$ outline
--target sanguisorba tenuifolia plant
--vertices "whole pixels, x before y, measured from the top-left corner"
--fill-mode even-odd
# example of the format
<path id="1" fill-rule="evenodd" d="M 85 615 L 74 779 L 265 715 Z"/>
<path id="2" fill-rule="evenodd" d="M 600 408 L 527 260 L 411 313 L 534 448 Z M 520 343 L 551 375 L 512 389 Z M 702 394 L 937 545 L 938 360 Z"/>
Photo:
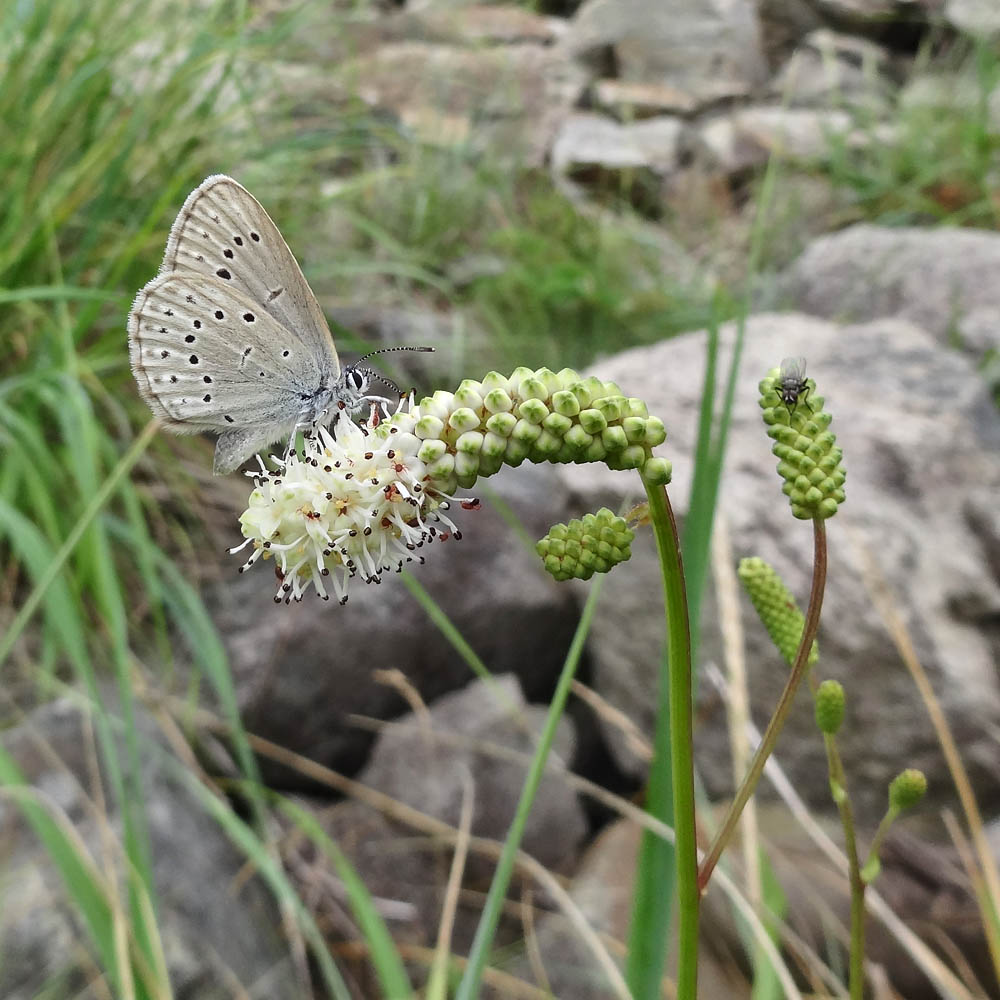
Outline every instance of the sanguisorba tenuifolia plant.
<path id="1" fill-rule="evenodd" d="M 878 849 L 892 819 L 923 794 L 920 772 L 905 771 L 892 785 L 889 810 L 863 867 L 858 857 L 852 816 L 835 737 L 844 715 L 844 693 L 837 681 L 816 682 L 810 671 L 820 655 L 815 641 L 826 576 L 825 522 L 845 499 L 842 454 L 830 430 L 831 418 L 799 359 L 784 362 L 761 382 L 760 403 L 792 514 L 814 525 L 813 586 L 805 616 L 775 571 L 760 559 L 744 559 L 739 574 L 774 642 L 792 670 L 760 746 L 716 839 L 699 868 L 694 825 L 690 642 L 685 591 L 675 523 L 665 488 L 671 477 L 670 463 L 651 453 L 666 437 L 663 423 L 612 383 L 563 371 L 516 369 L 508 377 L 492 371 L 480 381 L 465 380 L 455 392 L 439 391 L 417 403 L 410 397 L 393 414 L 379 404 L 361 424 L 342 418 L 329 430 L 316 427 L 304 436 L 303 447 L 274 460 L 275 472 L 260 462 L 247 509 L 239 520 L 251 555 L 242 568 L 272 559 L 279 582 L 275 600 L 300 600 L 311 585 L 319 596 L 346 602 L 351 581 L 377 583 L 384 572 L 401 570 L 427 543 L 460 535 L 448 512 L 453 503 L 475 510 L 479 501 L 458 494 L 473 487 L 477 479 L 523 462 L 602 462 L 612 469 L 639 471 L 661 563 L 666 610 L 671 757 L 669 775 L 674 807 L 676 882 L 679 902 L 677 997 L 696 1000 L 699 901 L 780 732 L 802 677 L 809 676 L 816 700 L 816 719 L 827 746 L 830 786 L 843 820 L 852 885 L 851 994 L 860 999 L 862 986 L 864 885 L 878 874 Z M 570 687 L 576 660 L 570 657 L 561 676 L 487 900 L 457 998 L 475 1000 L 513 868 L 522 833 Z M 635 531 L 624 519 L 606 508 L 552 528 L 536 547 L 546 569 L 558 580 L 587 579 L 628 560 Z M 658 944 L 650 953 L 657 972 L 642 985 L 657 984 L 664 957 Z M 654 768 L 650 786 L 664 777 Z"/>
<path id="2" fill-rule="evenodd" d="M 318 428 L 306 434 L 303 450 L 275 458 L 275 472 L 260 464 L 241 527 L 251 553 L 243 568 L 272 559 L 279 579 L 275 600 L 300 600 L 311 585 L 322 598 L 332 593 L 345 603 L 351 581 L 377 583 L 384 572 L 401 570 L 429 542 L 458 534 L 446 511 L 456 501 L 468 509 L 479 505 L 475 498 L 457 496 L 458 491 L 471 489 L 477 479 L 525 462 L 602 463 L 615 470 L 638 470 L 647 495 L 649 514 L 663 568 L 671 671 L 670 692 L 678 895 L 680 899 L 678 996 L 695 997 L 698 895 L 691 737 L 691 676 L 689 627 L 676 528 L 665 489 L 671 477 L 671 463 L 651 453 L 667 436 L 662 422 L 638 399 L 625 396 L 615 384 L 567 370 L 517 368 L 508 377 L 492 371 L 480 381 L 465 380 L 455 392 L 440 391 L 389 414 L 376 407 L 364 424 L 340 419 L 329 432 Z M 628 558 L 633 533 L 623 519 L 605 510 L 553 528 L 538 546 L 547 568 L 557 579 L 587 578 Z M 458 996 L 463 1000 L 476 997 L 523 829 L 572 680 L 572 666 L 560 678 L 543 735 L 498 866 Z"/>
<path id="3" fill-rule="evenodd" d="M 901 811 L 918 803 L 927 788 L 923 774 L 911 768 L 903 772 L 890 784 L 888 808 L 863 864 L 859 856 L 854 818 L 836 737 L 845 717 L 846 701 L 843 687 L 836 679 L 817 680 L 812 671 L 819 658 L 816 636 L 826 574 L 825 520 L 834 515 L 845 498 L 842 454 L 830 429 L 831 419 L 812 379 L 806 379 L 804 359 L 787 359 L 760 383 L 760 404 L 778 462 L 778 471 L 794 517 L 813 520 L 815 547 L 812 593 L 807 614 L 803 615 L 790 591 L 773 568 L 757 557 L 743 559 L 737 572 L 776 648 L 792 668 L 786 686 L 746 777 L 698 876 L 704 888 L 773 747 L 802 677 L 807 675 L 814 698 L 814 713 L 826 750 L 831 795 L 839 811 L 844 835 L 851 895 L 849 991 L 852 1000 L 862 1000 L 864 989 L 864 899 L 866 886 L 878 875 L 880 847 L 890 826 Z"/>

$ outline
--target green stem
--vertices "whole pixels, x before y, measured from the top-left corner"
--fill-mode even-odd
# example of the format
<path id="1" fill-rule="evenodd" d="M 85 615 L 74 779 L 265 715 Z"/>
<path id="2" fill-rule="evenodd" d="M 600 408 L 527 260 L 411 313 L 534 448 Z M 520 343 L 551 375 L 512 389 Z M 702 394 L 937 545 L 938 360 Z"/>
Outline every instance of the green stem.
<path id="1" fill-rule="evenodd" d="M 852 806 L 849 797 L 844 769 L 833 735 L 824 734 L 831 786 L 835 790 L 833 796 L 839 812 L 844 833 L 846 854 L 848 862 L 851 899 L 850 923 L 849 991 L 851 1000 L 863 1000 L 864 987 L 865 917 L 865 904 L 864 900 L 866 884 L 861 875 Z"/>
<path id="2" fill-rule="evenodd" d="M 814 532 L 814 559 L 812 587 L 802 635 L 795 661 L 781 696 L 744 780 L 741 784 L 699 872 L 699 888 L 704 892 L 721 855 L 733 835 L 742 811 L 757 785 L 789 713 L 799 684 L 807 672 L 809 656 L 818 628 L 824 593 L 827 568 L 827 552 L 824 519 L 817 518 L 813 520 Z"/>
<path id="3" fill-rule="evenodd" d="M 697 985 L 698 923 L 700 896 L 697 880 L 697 857 L 693 763 L 693 727 L 691 641 L 684 576 L 676 524 L 665 488 L 646 486 L 650 515 L 660 561 L 666 613 L 667 641 L 666 673 L 660 677 L 661 697 L 653 762 L 649 778 L 647 810 L 658 819 L 670 818 L 671 798 L 676 843 L 672 846 L 645 830 L 636 875 L 635 901 L 629 942 L 628 981 L 636 1000 L 659 998 L 664 961 L 664 944 L 673 895 L 666 891 L 670 863 L 674 858 L 679 909 L 676 1000 L 695 1000 Z"/>
<path id="4" fill-rule="evenodd" d="M 865 884 L 870 883 L 878 873 L 880 863 L 879 858 L 882 844 L 890 828 L 899 814 L 899 810 L 891 806 L 883 817 L 873 839 L 864 865 L 862 869 L 862 877 Z M 866 873 L 874 873 L 869 877 Z"/>
<path id="5" fill-rule="evenodd" d="M 544 727 L 524 784 L 516 812 L 502 850 L 469 956 L 465 970 L 454 1000 L 478 1000 L 481 981 L 513 871 L 526 823 L 543 775 L 550 750 L 561 719 L 590 626 L 600 589 L 600 577 L 593 584 L 565 661 L 549 708 Z"/>

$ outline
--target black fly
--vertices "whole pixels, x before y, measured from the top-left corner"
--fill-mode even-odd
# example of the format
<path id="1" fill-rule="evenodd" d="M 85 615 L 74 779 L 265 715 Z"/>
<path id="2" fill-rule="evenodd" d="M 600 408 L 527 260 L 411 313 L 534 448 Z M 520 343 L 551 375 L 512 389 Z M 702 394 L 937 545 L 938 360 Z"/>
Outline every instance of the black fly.
<path id="1" fill-rule="evenodd" d="M 805 404 L 810 388 L 805 377 L 806 367 L 806 359 L 802 357 L 787 357 L 782 360 L 776 387 L 779 396 L 791 415 L 800 400 Z"/>

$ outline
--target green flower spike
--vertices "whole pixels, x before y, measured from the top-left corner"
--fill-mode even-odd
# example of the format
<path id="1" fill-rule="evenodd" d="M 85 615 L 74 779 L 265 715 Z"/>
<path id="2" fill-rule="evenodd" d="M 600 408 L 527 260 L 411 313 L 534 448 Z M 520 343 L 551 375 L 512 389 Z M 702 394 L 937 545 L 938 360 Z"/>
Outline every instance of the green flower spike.
<path id="1" fill-rule="evenodd" d="M 918 804 L 926 794 L 927 784 L 925 775 L 918 769 L 908 768 L 894 778 L 889 787 L 889 803 L 888 808 L 872 840 L 868 857 L 861 871 L 861 877 L 865 884 L 871 883 L 881 872 L 880 854 L 882 845 L 892 824 L 901 812 Z"/>
<path id="2" fill-rule="evenodd" d="M 642 400 L 625 397 L 616 384 L 582 376 L 568 368 L 556 373 L 544 368 L 535 371 L 522 367 L 507 376 L 491 371 L 480 381 L 464 380 L 455 393 L 440 391 L 390 418 L 391 433 L 419 438 L 418 457 L 427 465 L 430 476 L 444 493 L 471 488 L 477 478 L 494 474 L 503 465 L 519 466 L 523 461 L 568 463 L 603 462 L 613 469 L 638 469 L 649 484 L 660 485 L 670 482 L 671 464 L 650 451 L 667 438 L 661 419 L 649 415 Z"/>
<path id="3" fill-rule="evenodd" d="M 595 573 L 606 573 L 616 565 L 629 559 L 631 555 L 630 545 L 635 536 L 624 519 L 607 508 L 602 508 L 596 513 L 588 513 L 581 519 L 573 519 L 567 524 L 555 524 L 536 545 L 536 550 L 543 561 L 545 569 L 558 581 L 573 579 L 587 580 Z"/>
<path id="4" fill-rule="evenodd" d="M 782 656 L 790 666 L 794 663 L 795 657 L 804 627 L 804 617 L 791 593 L 775 570 L 761 558 L 751 557 L 741 560 L 738 570 L 739 577 L 761 620 Z M 818 660 L 818 647 L 814 641 L 807 664 L 811 666 Z"/>
<path id="5" fill-rule="evenodd" d="M 918 769 L 909 768 L 900 773 L 890 784 L 889 793 L 890 812 L 899 812 L 917 805 L 925 795 L 927 788 L 926 776 Z"/>
<path id="6" fill-rule="evenodd" d="M 821 732 L 827 735 L 835 735 L 839 730 L 845 714 L 845 696 L 843 686 L 834 679 L 827 679 L 820 684 L 815 694 L 815 701 L 814 708 L 817 725 Z"/>
<path id="7" fill-rule="evenodd" d="M 844 487 L 846 476 L 843 466 L 841 449 L 837 447 L 835 435 L 828 430 L 833 416 L 823 409 L 824 399 L 816 394 L 814 380 L 804 378 L 805 366 L 804 358 L 784 360 L 780 368 L 772 369 L 759 385 L 761 395 L 759 401 L 768 435 L 776 441 L 771 450 L 779 460 L 777 471 L 784 481 L 782 490 L 789 497 L 793 515 L 799 519 L 827 518 L 833 516 L 845 498 Z"/>

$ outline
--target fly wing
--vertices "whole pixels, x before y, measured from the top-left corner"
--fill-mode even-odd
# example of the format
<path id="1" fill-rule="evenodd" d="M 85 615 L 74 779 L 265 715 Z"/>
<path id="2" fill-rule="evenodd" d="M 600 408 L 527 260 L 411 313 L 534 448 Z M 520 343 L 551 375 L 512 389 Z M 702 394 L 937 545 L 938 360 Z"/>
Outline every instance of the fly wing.
<path id="1" fill-rule="evenodd" d="M 805 378 L 806 366 L 806 358 L 801 356 L 785 357 L 781 362 L 780 369 L 780 378 L 782 381 L 789 380 L 800 381 Z"/>

